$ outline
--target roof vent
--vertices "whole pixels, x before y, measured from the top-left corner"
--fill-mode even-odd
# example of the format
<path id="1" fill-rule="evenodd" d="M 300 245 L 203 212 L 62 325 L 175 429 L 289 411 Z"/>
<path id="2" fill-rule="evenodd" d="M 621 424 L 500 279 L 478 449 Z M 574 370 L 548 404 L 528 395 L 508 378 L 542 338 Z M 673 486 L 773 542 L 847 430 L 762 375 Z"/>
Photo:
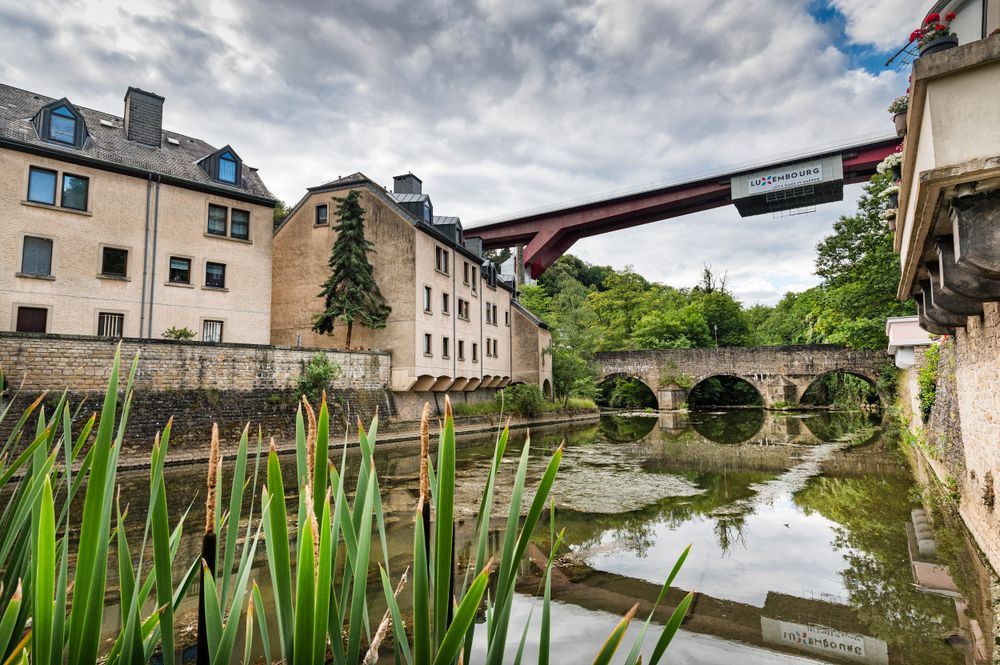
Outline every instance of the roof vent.
<path id="1" fill-rule="evenodd" d="M 99 120 L 99 124 L 102 126 L 110 128 L 115 128 L 115 124 L 111 121 L 103 118 Z"/>
<path id="2" fill-rule="evenodd" d="M 416 176 L 411 173 L 403 175 L 394 176 L 393 188 L 393 192 L 397 194 L 422 194 L 422 181 Z"/>
<path id="3" fill-rule="evenodd" d="M 180 141 L 178 139 L 171 137 L 167 137 L 167 143 L 171 145 L 178 146 L 180 145 Z"/>

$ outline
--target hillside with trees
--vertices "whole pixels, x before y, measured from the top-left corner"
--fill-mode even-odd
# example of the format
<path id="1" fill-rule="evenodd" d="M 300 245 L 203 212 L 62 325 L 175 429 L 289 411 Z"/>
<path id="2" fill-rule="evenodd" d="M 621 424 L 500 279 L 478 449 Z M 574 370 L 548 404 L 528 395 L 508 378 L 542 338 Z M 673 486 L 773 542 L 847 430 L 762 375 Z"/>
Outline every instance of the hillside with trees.
<path id="1" fill-rule="evenodd" d="M 832 232 L 818 244 L 815 266 L 822 283 L 805 291 L 787 294 L 774 306 L 744 304 L 735 298 L 725 275 L 707 265 L 698 284 L 676 287 L 649 281 L 628 267 L 623 270 L 590 264 L 570 254 L 562 257 L 540 277 L 537 284 L 523 287 L 521 302 L 550 325 L 553 333 L 553 366 L 556 395 L 593 396 L 598 392 L 592 367 L 594 354 L 598 351 L 828 343 L 863 349 L 885 349 L 884 318 L 915 313 L 914 302 L 899 302 L 895 296 L 900 264 L 892 245 L 892 236 L 881 216 L 886 206 L 884 191 L 891 183 L 890 175 L 877 175 L 865 186 L 856 214 L 841 217 L 833 226 Z"/>

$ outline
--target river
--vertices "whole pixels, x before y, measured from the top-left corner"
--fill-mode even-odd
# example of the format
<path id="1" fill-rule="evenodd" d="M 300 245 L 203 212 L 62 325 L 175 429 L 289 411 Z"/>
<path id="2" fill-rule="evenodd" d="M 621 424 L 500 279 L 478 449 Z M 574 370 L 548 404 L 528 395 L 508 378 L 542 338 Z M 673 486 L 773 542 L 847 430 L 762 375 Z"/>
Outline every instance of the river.
<path id="1" fill-rule="evenodd" d="M 566 532 L 553 581 L 553 649 L 557 663 L 589 663 L 620 616 L 636 601 L 643 617 L 682 548 L 693 545 L 689 557 L 654 622 L 655 633 L 683 592 L 698 592 L 690 614 L 667 653 L 671 664 L 762 663 L 974 663 L 973 636 L 991 641 L 992 617 L 981 615 L 983 591 L 961 529 L 936 519 L 937 558 L 912 566 L 907 528 L 920 496 L 903 456 L 886 440 L 873 416 L 843 413 L 791 415 L 744 410 L 625 417 L 606 415 L 598 422 L 532 432 L 529 487 L 561 440 L 567 447 L 554 489 L 557 526 Z M 419 464 L 411 443 L 376 452 L 386 514 L 391 573 L 395 576 L 409 563 Z M 479 495 L 493 449 L 492 437 L 459 437 L 457 538 L 459 551 L 469 543 Z M 189 532 L 201 524 L 204 466 L 168 467 L 166 480 L 175 518 L 193 501 Z M 537 596 L 538 570 L 525 564 L 510 633 L 516 641 L 529 614 L 537 626 L 529 632 L 525 662 L 532 662 L 541 604 Z M 130 503 L 133 524 L 142 522 L 148 483 L 143 473 L 122 475 L 122 501 Z M 499 482 L 508 487 L 525 434 L 515 432 Z M 920 578 L 930 566 L 950 565 L 958 589 Z M 182 542 L 181 557 L 194 558 L 199 548 L 197 536 Z M 537 543 L 541 551 L 548 547 L 548 523 L 543 518 Z M 266 589 L 266 567 L 262 560 L 255 571 Z M 117 607 L 108 607 L 108 628 L 114 627 Z M 193 602 L 179 618 L 193 623 Z M 498 488 L 498 507 L 508 496 Z M 372 577 L 372 596 L 381 593 Z"/>

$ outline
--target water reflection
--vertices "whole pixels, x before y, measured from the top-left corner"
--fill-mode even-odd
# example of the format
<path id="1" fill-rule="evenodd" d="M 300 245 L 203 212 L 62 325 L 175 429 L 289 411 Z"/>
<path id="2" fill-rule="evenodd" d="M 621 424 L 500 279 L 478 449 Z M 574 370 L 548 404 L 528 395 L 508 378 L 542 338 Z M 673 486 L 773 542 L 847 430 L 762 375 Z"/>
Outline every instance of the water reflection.
<path id="1" fill-rule="evenodd" d="M 962 633 L 954 599 L 917 591 L 911 574 L 906 530 L 914 484 L 902 459 L 884 445 L 869 419 L 826 413 L 804 417 L 744 410 L 649 418 L 606 418 L 598 425 L 533 432 L 528 484 L 536 483 L 550 453 L 566 438 L 565 458 L 553 491 L 557 525 L 566 531 L 553 579 L 553 647 L 559 662 L 589 662 L 620 615 L 637 602 L 645 617 L 678 553 L 691 542 L 692 552 L 649 630 L 656 634 L 684 593 L 697 590 L 697 601 L 669 653 L 671 663 L 972 663 L 966 654 L 948 645 L 944 639 Z M 377 461 L 387 521 L 389 564 L 395 575 L 409 564 L 418 464 L 411 445 L 383 450 Z M 459 555 L 468 557 L 474 513 L 493 448 L 491 438 L 464 440 L 459 455 L 456 532 Z M 536 646 L 540 571 L 526 564 L 519 587 L 510 635 L 519 640 L 524 620 L 533 615 L 536 627 L 529 630 L 525 660 L 529 662 Z M 202 483 L 202 468 L 169 468 L 167 485 L 183 496 L 185 504 L 170 507 L 179 515 Z M 515 463 L 501 466 L 494 514 L 505 513 Z M 144 474 L 136 474 L 135 483 L 125 482 L 137 523 L 143 523 Z M 532 547 L 548 551 L 548 525 L 543 523 Z M 372 575 L 372 614 L 381 614 L 377 577 Z M 508 456 L 515 460 L 525 440 L 522 433 L 513 435 Z M 265 565 L 254 573 L 267 590 Z M 189 523 L 199 524 L 197 501 Z M 980 617 L 980 626 L 992 626 L 989 617 Z M 960 589 L 978 583 L 966 580 Z"/>

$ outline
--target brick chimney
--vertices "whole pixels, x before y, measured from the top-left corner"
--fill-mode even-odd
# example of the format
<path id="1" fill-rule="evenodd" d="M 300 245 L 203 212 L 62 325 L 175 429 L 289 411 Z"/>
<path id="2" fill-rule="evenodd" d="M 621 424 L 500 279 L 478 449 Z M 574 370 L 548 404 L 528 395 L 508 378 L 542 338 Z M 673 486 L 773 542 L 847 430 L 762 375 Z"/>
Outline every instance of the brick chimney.
<path id="1" fill-rule="evenodd" d="M 397 194 L 422 194 L 422 181 L 416 176 L 411 173 L 403 175 L 394 176 L 393 188 L 393 192 Z"/>
<path id="2" fill-rule="evenodd" d="M 154 93 L 148 92 L 135 87 L 129 87 L 125 97 L 124 125 L 128 139 L 146 145 L 159 147 L 161 143 L 162 131 L 162 111 L 164 98 Z"/>

